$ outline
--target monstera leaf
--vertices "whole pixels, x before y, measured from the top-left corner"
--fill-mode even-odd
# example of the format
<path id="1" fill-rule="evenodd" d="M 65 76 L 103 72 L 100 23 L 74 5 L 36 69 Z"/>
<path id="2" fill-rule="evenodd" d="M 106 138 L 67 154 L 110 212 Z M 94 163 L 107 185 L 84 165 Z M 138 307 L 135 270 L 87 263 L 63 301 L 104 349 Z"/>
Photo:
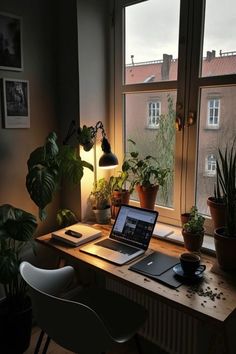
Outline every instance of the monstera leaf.
<path id="1" fill-rule="evenodd" d="M 37 222 L 35 216 L 21 209 L 12 206 L 8 204 L 0 205 L 0 281 L 4 286 L 5 294 L 7 298 L 22 299 L 22 296 L 26 295 L 25 290 L 21 283 L 22 280 L 19 276 L 19 265 L 21 261 L 21 255 L 20 251 L 25 244 L 31 243 L 34 234 L 37 227 Z"/>
<path id="2" fill-rule="evenodd" d="M 52 200 L 53 196 L 57 186 L 58 174 L 57 170 L 46 167 L 45 166 L 41 167 L 36 166 L 30 170 L 26 178 L 26 186 L 31 198 L 39 208 L 39 216 L 42 221 L 46 216 L 44 209 Z"/>

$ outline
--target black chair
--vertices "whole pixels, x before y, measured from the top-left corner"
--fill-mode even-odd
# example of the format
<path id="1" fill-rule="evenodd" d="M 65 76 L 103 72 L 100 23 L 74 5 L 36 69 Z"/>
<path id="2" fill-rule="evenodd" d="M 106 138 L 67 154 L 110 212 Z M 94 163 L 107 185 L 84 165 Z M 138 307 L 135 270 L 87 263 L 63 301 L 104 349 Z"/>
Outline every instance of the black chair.
<path id="1" fill-rule="evenodd" d="M 51 339 L 61 346 L 67 349 L 80 354 L 99 354 L 104 353 L 111 349 L 116 343 L 125 343 L 133 337 L 136 338 L 138 353 L 141 353 L 136 334 L 137 332 L 145 322 L 147 315 L 147 311 L 141 306 L 120 295 L 104 289 L 95 289 L 89 288 L 80 290 L 74 299 L 67 299 L 59 295 L 72 280 L 74 276 L 74 269 L 69 266 L 53 270 L 40 269 L 27 262 L 22 262 L 20 266 L 20 272 L 23 278 L 29 286 L 32 302 L 33 312 L 37 323 L 42 330 L 35 350 L 35 354 L 39 352 L 44 333 L 48 336 L 43 350 L 43 354 L 47 352 L 48 346 Z"/>

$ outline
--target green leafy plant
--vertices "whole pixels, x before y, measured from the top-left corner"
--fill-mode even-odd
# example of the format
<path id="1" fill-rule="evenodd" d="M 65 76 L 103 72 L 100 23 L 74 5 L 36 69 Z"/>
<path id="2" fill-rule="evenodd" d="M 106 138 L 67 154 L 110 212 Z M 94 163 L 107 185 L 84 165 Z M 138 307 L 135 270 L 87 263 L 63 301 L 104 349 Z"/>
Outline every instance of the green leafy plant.
<path id="1" fill-rule="evenodd" d="M 89 198 L 94 209 L 100 209 L 100 210 L 108 208 L 110 205 L 110 197 L 111 191 L 109 182 L 104 178 L 101 178 L 94 184 L 93 189 L 90 194 L 90 196 Z"/>
<path id="2" fill-rule="evenodd" d="M 35 216 L 21 209 L 16 208 L 8 204 L 0 205 L 0 282 L 3 284 L 6 297 L 10 305 L 13 309 L 17 308 L 18 309 L 23 308 L 26 298 L 26 284 L 20 276 L 19 273 L 19 266 L 21 262 L 21 253 L 26 245 L 30 244 L 33 245 L 33 236 L 37 227 L 37 222 Z"/>
<path id="3" fill-rule="evenodd" d="M 45 208 L 51 201 L 63 178 L 65 178 L 74 184 L 80 183 L 79 182 L 83 176 L 84 168 L 88 168 L 93 171 L 93 166 L 80 158 L 78 148 L 75 146 L 66 145 L 58 146 L 57 141 L 57 136 L 55 132 L 51 132 L 46 139 L 45 144 L 42 146 L 37 148 L 31 153 L 27 163 L 28 167 L 28 173 L 26 177 L 26 186 L 31 198 L 38 207 L 39 209 L 39 216 L 42 221 L 46 218 L 46 213 Z"/>
<path id="4" fill-rule="evenodd" d="M 67 209 L 59 209 L 57 212 L 56 216 L 57 224 L 62 228 L 67 227 L 73 224 L 78 222 L 78 218 L 76 216 L 71 210 Z"/>
<path id="5" fill-rule="evenodd" d="M 120 171 L 118 175 L 119 176 L 111 176 L 109 181 L 110 187 L 111 192 L 116 191 L 121 191 L 126 189 L 126 183 L 128 179 L 128 172 L 126 171 Z"/>
<path id="6" fill-rule="evenodd" d="M 169 173 L 169 168 L 161 168 L 158 163 L 158 160 L 154 157 L 150 155 L 146 156 L 147 157 L 142 158 L 137 150 L 136 151 L 132 151 L 128 153 L 123 163 L 122 167 L 122 171 L 129 173 L 130 189 L 132 192 L 135 186 L 135 185 L 139 184 L 146 187 L 153 185 L 163 186 Z M 136 144 L 133 140 L 129 139 L 129 144 L 130 142 L 134 148 Z"/>
<path id="7" fill-rule="evenodd" d="M 236 152 L 235 139 L 231 147 L 227 146 L 224 153 L 219 148 L 219 157 L 217 161 L 217 172 L 220 186 L 226 206 L 226 216 L 225 235 L 229 237 L 236 237 Z"/>
<path id="8" fill-rule="evenodd" d="M 200 215 L 196 206 L 192 206 L 191 211 L 190 209 L 190 214 L 188 222 L 183 225 L 183 229 L 188 232 L 193 234 L 197 234 L 202 233 L 204 229 L 204 225 L 205 219 L 202 215 Z"/>

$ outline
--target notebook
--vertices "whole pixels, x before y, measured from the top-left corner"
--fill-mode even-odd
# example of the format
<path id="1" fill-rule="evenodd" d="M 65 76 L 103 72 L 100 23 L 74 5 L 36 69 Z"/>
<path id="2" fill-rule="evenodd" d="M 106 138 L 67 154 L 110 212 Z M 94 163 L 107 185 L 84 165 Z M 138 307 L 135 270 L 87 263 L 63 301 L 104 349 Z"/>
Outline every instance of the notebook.
<path id="1" fill-rule="evenodd" d="M 109 261 L 118 265 L 124 264 L 145 253 L 148 248 L 149 244 L 158 215 L 157 211 L 140 208 L 128 205 L 121 205 L 121 206 L 115 220 L 110 234 L 108 238 L 81 247 L 80 251 L 91 254 Z"/>
<path id="2" fill-rule="evenodd" d="M 76 247 L 83 244 L 96 239 L 100 237 L 102 232 L 92 227 L 85 225 L 81 223 L 77 223 L 75 224 L 70 226 L 53 232 L 52 234 L 52 238 L 72 246 Z"/>

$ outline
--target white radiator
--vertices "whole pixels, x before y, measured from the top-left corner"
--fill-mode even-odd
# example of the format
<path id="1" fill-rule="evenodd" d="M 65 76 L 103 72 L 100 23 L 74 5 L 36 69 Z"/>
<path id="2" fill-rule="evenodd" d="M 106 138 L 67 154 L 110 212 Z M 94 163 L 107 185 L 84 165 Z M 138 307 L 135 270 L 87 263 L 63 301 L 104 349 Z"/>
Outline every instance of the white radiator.
<path id="1" fill-rule="evenodd" d="M 144 328 L 139 332 L 143 337 L 156 344 L 161 348 L 171 354 L 197 354 L 197 339 L 200 322 L 196 319 L 161 302 L 156 300 L 153 298 L 135 290 L 121 283 L 111 279 L 106 279 L 106 288 L 123 295 L 146 307 L 149 313 L 149 317 Z"/>

